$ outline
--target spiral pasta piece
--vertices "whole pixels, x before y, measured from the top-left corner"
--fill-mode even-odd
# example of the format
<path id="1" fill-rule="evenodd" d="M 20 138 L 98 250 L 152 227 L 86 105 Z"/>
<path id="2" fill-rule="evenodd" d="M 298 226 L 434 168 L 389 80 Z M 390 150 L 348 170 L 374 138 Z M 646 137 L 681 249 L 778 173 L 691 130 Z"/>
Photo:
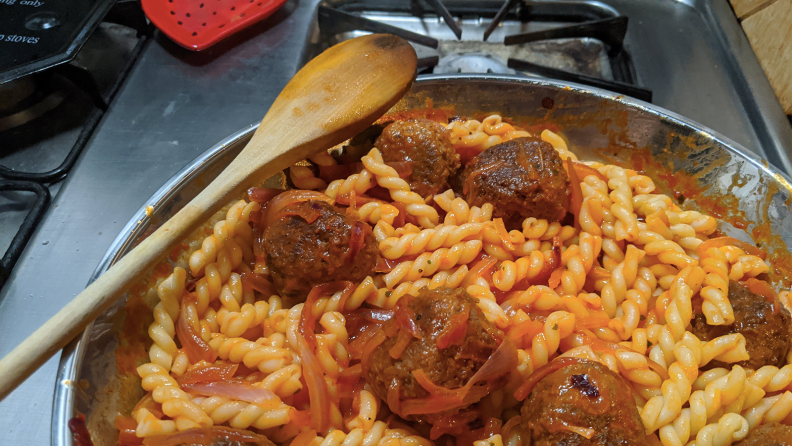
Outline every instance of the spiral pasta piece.
<path id="1" fill-rule="evenodd" d="M 527 279 L 528 280 L 538 277 L 545 267 L 545 265 L 553 256 L 551 251 L 542 252 L 537 250 L 532 252 L 529 256 L 519 258 L 515 261 L 506 261 L 502 262 L 500 268 L 494 272 L 492 278 L 494 286 L 501 291 L 509 291 L 517 284 Z"/>
<path id="2" fill-rule="evenodd" d="M 480 207 L 470 207 L 464 199 L 455 196 L 454 191 L 450 189 L 445 192 L 434 196 L 433 201 L 442 209 L 447 213 L 444 219 L 443 225 L 459 226 L 468 223 L 483 223 L 492 219 L 493 205 L 486 203 Z"/>
<path id="3" fill-rule="evenodd" d="M 376 421 L 370 430 L 366 431 L 361 428 L 352 429 L 348 434 L 340 430 L 332 430 L 324 437 L 317 437 L 307 444 L 318 446 L 432 446 L 433 444 L 429 440 L 414 434 L 404 429 L 389 429 L 386 423 L 380 421 Z"/>
<path id="4" fill-rule="evenodd" d="M 574 314 L 563 311 L 555 311 L 548 316 L 541 333 L 537 334 L 532 341 L 530 351 L 523 352 L 530 362 L 529 374 L 538 368 L 548 363 L 551 354 L 558 350 L 560 340 L 570 335 L 573 331 L 576 319 Z"/>
<path id="5" fill-rule="evenodd" d="M 726 414 L 715 423 L 708 425 L 699 432 L 696 438 L 695 446 L 727 446 L 746 437 L 750 428 L 749 424 L 746 419 L 737 414 Z"/>
<path id="6" fill-rule="evenodd" d="M 733 281 L 738 281 L 758 276 L 760 274 L 767 273 L 769 270 L 769 266 L 760 257 L 752 255 L 742 255 L 731 265 L 731 269 L 729 273 L 729 279 Z"/>
<path id="7" fill-rule="evenodd" d="M 327 188 L 327 183 L 321 179 L 316 177 L 310 168 L 306 166 L 294 165 L 289 168 L 289 175 L 292 182 L 297 188 L 307 190 L 318 190 Z"/>
<path id="8" fill-rule="evenodd" d="M 398 217 L 399 211 L 395 206 L 389 204 L 374 201 L 367 203 L 357 209 L 358 216 L 361 220 L 376 225 L 380 220 L 391 225 L 392 225 L 396 217 Z"/>
<path id="9" fill-rule="evenodd" d="M 560 156 L 563 160 L 570 159 L 577 161 L 578 159 L 576 155 L 570 151 L 568 149 L 566 142 L 557 134 L 547 129 L 542 131 L 540 136 L 542 140 L 552 145 L 554 149 L 558 152 Z"/>
<path id="10" fill-rule="evenodd" d="M 416 193 L 411 191 L 409 185 L 404 179 L 400 178 L 395 169 L 385 164 L 379 151 L 375 148 L 370 151 L 368 155 L 364 156 L 361 160 L 366 168 L 374 175 L 378 184 L 388 190 L 393 200 L 405 205 L 407 214 L 411 215 L 417 218 L 420 224 L 424 227 L 432 228 L 438 224 L 439 218 L 436 210 L 432 207 L 426 204 L 423 198 Z"/>
<path id="11" fill-rule="evenodd" d="M 231 338 L 219 333 L 215 333 L 209 343 L 212 348 L 216 350 L 220 358 L 237 363 L 243 363 L 246 367 L 266 373 L 272 373 L 291 363 L 293 358 L 292 353 L 282 345 L 285 339 L 281 338 L 274 346 L 268 338 L 262 338 L 255 342 L 240 337 Z"/>
<path id="12" fill-rule="evenodd" d="M 625 240 L 633 242 L 637 239 L 639 234 L 637 218 L 633 212 L 633 196 L 626 170 L 615 166 L 608 166 L 600 169 L 601 172 L 609 178 L 608 185 L 611 190 L 610 197 L 613 203 L 610 209 L 610 214 L 614 216 L 616 220 L 613 227 L 616 240 Z"/>
<path id="13" fill-rule="evenodd" d="M 324 193 L 335 200 L 339 196 L 347 195 L 353 192 L 358 195 L 362 195 L 363 194 L 376 185 L 374 176 L 368 169 L 364 169 L 359 173 L 350 175 L 348 178 L 341 180 L 341 179 L 332 181 L 327 187 Z"/>
<path id="14" fill-rule="evenodd" d="M 292 409 L 279 402 L 264 404 L 256 404 L 233 400 L 222 397 L 214 396 L 209 398 L 195 399 L 200 401 L 200 409 L 216 424 L 227 424 L 232 427 L 242 429 L 253 427 L 260 429 L 266 429 L 280 426 L 289 422 L 290 418 L 289 414 Z"/>
<path id="15" fill-rule="evenodd" d="M 154 307 L 154 322 L 149 326 L 148 331 L 149 336 L 154 342 L 149 351 L 149 355 L 151 362 L 162 367 L 168 372 L 171 368 L 174 358 L 178 349 L 174 340 L 175 332 L 175 322 L 178 318 L 180 301 L 185 290 L 186 270 L 177 266 L 168 277 L 158 285 L 157 292 L 160 302 Z"/>
<path id="16" fill-rule="evenodd" d="M 219 325 L 219 332 L 229 337 L 237 337 L 242 336 L 249 328 L 262 324 L 266 318 L 272 315 L 274 311 L 280 307 L 280 297 L 276 296 L 271 296 L 269 302 L 263 301 L 259 301 L 252 304 L 246 303 L 237 311 L 228 311 L 223 307 L 217 313 L 217 321 Z"/>
<path id="17" fill-rule="evenodd" d="M 484 223 L 468 223 L 458 226 L 451 226 L 445 225 L 432 229 L 425 229 L 418 233 L 406 234 L 399 237 L 389 237 L 379 243 L 379 247 L 381 254 L 387 259 L 397 259 L 404 256 L 420 254 L 426 251 L 432 251 L 442 248 L 449 248 L 458 243 L 479 236 L 485 225 Z"/>
<path id="18" fill-rule="evenodd" d="M 242 199 L 231 206 L 226 214 L 226 218 L 216 223 L 213 229 L 213 234 L 204 239 L 200 249 L 192 253 L 189 260 L 190 271 L 193 277 L 199 278 L 203 275 L 206 267 L 217 260 L 222 249 L 231 242 L 235 245 L 229 249 L 233 251 L 239 250 L 239 257 L 243 255 L 252 261 L 252 251 L 251 247 L 253 236 L 252 229 L 249 224 L 250 214 L 261 207 L 255 202 L 247 203 Z"/>
<path id="19" fill-rule="evenodd" d="M 414 260 L 403 261 L 384 277 L 385 285 L 392 290 L 395 286 L 403 281 L 415 281 L 422 277 L 428 276 L 433 274 L 439 270 L 446 270 L 455 266 L 471 262 L 479 253 L 482 247 L 482 242 L 478 240 L 457 243 L 450 248 L 441 248 L 432 252 L 426 252 L 420 255 Z"/>
<path id="20" fill-rule="evenodd" d="M 792 392 L 786 390 L 784 393 L 769 397 L 763 399 L 752 407 L 748 408 L 743 414 L 751 429 L 759 424 L 775 422 L 780 422 L 786 419 L 792 411 Z"/>
<path id="21" fill-rule="evenodd" d="M 669 379 L 663 382 L 661 386 L 662 394 L 651 398 L 640 411 L 640 415 L 648 434 L 670 423 L 681 413 L 682 405 L 690 396 L 692 383 L 698 375 L 698 365 L 700 361 L 700 341 L 692 334 L 686 333 L 674 348 L 674 355 L 677 360 L 668 367 Z"/>
<path id="22" fill-rule="evenodd" d="M 213 425 L 212 421 L 200 407 L 193 402 L 191 397 L 187 393 L 180 389 L 178 384 L 168 373 L 165 369 L 155 364 L 145 364 L 137 368 L 138 375 L 142 378 L 142 386 L 144 390 L 151 392 L 154 401 L 161 404 L 163 413 L 172 418 L 175 424 L 175 428 L 180 431 L 198 427 L 208 427 Z M 152 422 L 144 417 L 143 421 Z"/>
<path id="23" fill-rule="evenodd" d="M 792 390 L 792 364 L 788 364 L 780 368 L 773 366 L 764 366 L 749 375 L 749 379 L 755 385 L 767 392 L 775 392 Z"/>

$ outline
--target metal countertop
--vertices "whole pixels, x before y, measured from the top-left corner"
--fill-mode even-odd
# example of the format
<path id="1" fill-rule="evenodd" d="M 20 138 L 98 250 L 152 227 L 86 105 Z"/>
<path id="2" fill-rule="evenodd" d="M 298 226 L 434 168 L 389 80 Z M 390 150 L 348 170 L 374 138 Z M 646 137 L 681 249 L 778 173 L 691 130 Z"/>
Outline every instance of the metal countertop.
<path id="1" fill-rule="evenodd" d="M 146 199 L 178 170 L 216 142 L 263 116 L 270 104 L 300 65 L 306 35 L 315 25 L 314 16 L 318 0 L 290 0 L 276 15 L 205 52 L 192 54 L 160 35 L 149 44 L 73 172 L 69 175 L 53 205 L 0 294 L 0 355 L 6 354 L 84 288 L 95 267 L 121 228 Z M 776 122 L 766 122 L 742 108 L 747 97 L 764 107 L 779 107 L 762 72 L 735 19 L 714 31 L 709 22 L 730 12 L 726 1 L 694 2 L 616 0 L 609 2 L 631 17 L 627 45 L 643 45 L 658 52 L 631 50 L 643 85 L 655 91 L 655 103 L 709 126 L 760 154 L 765 151 L 756 148 L 773 144 L 792 148 L 792 131 Z M 52 396 L 58 360 L 56 356 L 0 404 L 0 444 L 49 445 Z M 749 80 L 747 89 L 719 95 L 719 89 L 727 89 L 734 61 L 741 63 Z M 678 51 L 657 50 L 653 41 L 672 40 Z M 670 71 L 657 55 L 687 69 L 683 74 Z M 729 45 L 731 52 L 711 49 L 712 39 Z M 678 25 L 660 25 L 649 18 L 674 19 Z M 769 127 L 764 136 L 757 136 L 751 125 Z"/>

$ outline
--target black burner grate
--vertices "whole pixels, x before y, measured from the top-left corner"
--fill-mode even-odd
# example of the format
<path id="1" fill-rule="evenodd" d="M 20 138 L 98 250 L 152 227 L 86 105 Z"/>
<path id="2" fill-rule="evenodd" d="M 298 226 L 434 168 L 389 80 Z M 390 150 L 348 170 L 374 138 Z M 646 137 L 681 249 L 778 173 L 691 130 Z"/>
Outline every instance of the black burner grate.
<path id="1" fill-rule="evenodd" d="M 21 254 L 44 215 L 50 204 L 50 194 L 48 189 L 44 186 L 36 182 L 28 181 L 0 180 L 0 191 L 16 191 L 31 192 L 36 194 L 37 198 L 14 238 L 0 261 L 0 289 L 4 285 Z"/>
<path id="2" fill-rule="evenodd" d="M 574 82 L 631 96 L 651 103 L 652 91 L 636 86 L 634 70 L 630 57 L 624 46 L 624 39 L 627 31 L 628 19 L 613 10 L 604 11 L 586 2 L 547 2 L 518 0 L 470 2 L 446 1 L 445 5 L 438 0 L 427 1 L 428 5 L 441 17 L 457 38 L 461 40 L 462 30 L 453 17 L 493 17 L 493 21 L 485 32 L 483 41 L 487 40 L 494 30 L 506 19 L 516 19 L 522 22 L 572 22 L 573 24 L 539 31 L 506 36 L 503 44 L 507 46 L 558 39 L 589 38 L 598 40 L 607 46 L 607 53 L 614 80 L 602 79 L 515 58 L 508 58 L 508 68 L 545 77 Z M 438 39 L 355 14 L 365 12 L 404 14 L 421 17 L 428 11 L 419 0 L 398 1 L 383 3 L 362 0 L 349 2 L 339 1 L 328 1 L 319 6 L 318 17 L 320 33 L 323 42 L 329 42 L 333 36 L 354 31 L 383 32 L 397 35 L 416 44 L 436 49 L 439 44 Z M 419 70 L 430 69 L 438 63 L 438 56 L 420 59 Z"/>

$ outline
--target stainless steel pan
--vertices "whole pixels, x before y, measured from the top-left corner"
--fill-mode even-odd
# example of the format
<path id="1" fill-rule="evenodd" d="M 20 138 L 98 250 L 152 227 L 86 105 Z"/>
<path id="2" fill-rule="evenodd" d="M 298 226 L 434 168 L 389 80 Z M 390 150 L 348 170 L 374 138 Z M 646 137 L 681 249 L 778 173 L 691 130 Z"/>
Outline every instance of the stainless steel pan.
<path id="1" fill-rule="evenodd" d="M 721 215 L 726 221 L 721 228 L 727 234 L 750 240 L 747 235 L 752 233 L 771 254 L 788 260 L 787 246 L 792 246 L 791 186 L 790 179 L 734 142 L 685 118 L 655 106 L 612 93 L 568 83 L 510 77 L 461 75 L 457 76 L 430 76 L 419 79 L 405 98 L 394 107 L 393 112 L 424 108 L 453 108 L 458 115 L 481 116 L 494 111 L 527 126 L 555 126 L 567 137 L 571 148 L 583 159 L 632 164 L 639 163 L 651 173 L 662 191 L 680 199 L 685 195 L 684 205 Z M 113 422 L 117 410 L 128 411 L 136 400 L 140 382 L 133 375 L 119 376 L 116 367 L 116 349 L 130 340 L 123 336 L 125 321 L 124 301 L 119 301 L 64 350 L 55 391 L 52 427 L 52 445 L 72 445 L 67 422 L 79 413 L 85 414 L 95 445 L 115 445 L 116 437 Z M 129 250 L 150 225 L 168 219 L 224 168 L 244 146 L 257 127 L 256 123 L 218 143 L 178 173 L 145 203 L 120 233 L 95 271 L 92 281 Z M 782 267 L 772 277 L 784 283 L 789 272 Z M 137 324 L 144 334 L 149 321 L 129 321 L 127 329 Z M 284 184 L 284 175 L 269 180 L 273 185 Z M 147 218 L 145 208 L 149 205 L 154 207 L 154 214 Z"/>

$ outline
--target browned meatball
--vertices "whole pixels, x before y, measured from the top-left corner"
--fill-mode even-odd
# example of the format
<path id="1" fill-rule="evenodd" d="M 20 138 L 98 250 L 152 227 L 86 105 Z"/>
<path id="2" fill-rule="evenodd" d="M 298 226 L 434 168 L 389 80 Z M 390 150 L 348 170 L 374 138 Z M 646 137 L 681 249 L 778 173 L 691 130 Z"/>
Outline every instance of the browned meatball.
<path id="1" fill-rule="evenodd" d="M 581 361 L 560 368 L 540 380 L 533 389 L 521 410 L 523 430 L 532 437 L 532 446 L 566 445 L 571 446 L 595 446 L 638 445 L 645 441 L 645 431 L 628 384 L 624 379 L 601 364 L 589 361 Z M 590 439 L 573 430 L 591 435 Z"/>
<path id="2" fill-rule="evenodd" d="M 695 314 L 691 324 L 691 332 L 702 340 L 708 341 L 723 335 L 734 333 L 742 333 L 746 340 L 746 346 L 750 359 L 738 363 L 740 366 L 754 370 L 766 365 L 781 367 L 785 364 L 786 355 L 789 350 L 792 337 L 792 319 L 789 312 L 782 306 L 779 313 L 775 313 L 774 303 L 769 302 L 763 297 L 752 293 L 744 284 L 733 282 L 729 284 L 728 297 L 734 312 L 735 321 L 732 325 L 711 326 L 707 324 L 704 314 L 699 312 Z M 711 361 L 706 368 L 727 367 L 732 367 L 719 361 Z"/>
<path id="3" fill-rule="evenodd" d="M 263 235 L 263 247 L 274 285 L 283 296 L 305 299 L 314 285 L 341 280 L 359 281 L 372 274 L 378 260 L 378 248 L 370 227 L 365 223 L 343 214 L 327 203 L 316 201 L 308 201 L 288 206 L 281 212 L 281 216 L 266 228 Z"/>
<path id="4" fill-rule="evenodd" d="M 449 188 L 448 180 L 450 176 L 455 175 L 460 166 L 460 158 L 451 144 L 449 131 L 440 123 L 427 120 L 410 120 L 406 121 L 395 121 L 388 125 L 376 141 L 375 145 L 381 152 L 385 162 L 393 162 L 412 161 L 412 172 L 407 180 L 412 190 L 424 197 L 442 192 Z"/>
<path id="5" fill-rule="evenodd" d="M 789 426 L 777 423 L 773 423 L 759 426 L 749 433 L 747 437 L 740 442 L 735 444 L 735 446 L 792 446 L 792 426 Z"/>
<path id="6" fill-rule="evenodd" d="M 520 229 L 523 220 L 528 217 L 558 221 L 566 215 L 570 200 L 569 180 L 558 152 L 549 144 L 537 138 L 515 138 L 514 139 L 489 148 L 475 158 L 465 167 L 460 179 L 463 198 L 472 206 L 479 206 L 490 202 L 494 207 L 493 217 L 502 217 L 507 229 Z"/>
<path id="7" fill-rule="evenodd" d="M 410 375 L 415 370 L 422 369 L 434 384 L 450 389 L 463 387 L 489 358 L 496 349 L 503 334 L 481 314 L 476 301 L 463 289 L 450 289 L 442 287 L 432 290 L 423 288 L 407 307 L 414 312 L 414 319 L 423 339 L 412 338 L 397 360 L 390 356 L 390 350 L 397 343 L 398 337 L 392 337 L 376 348 L 369 361 L 367 382 L 383 401 L 388 401 L 388 389 L 399 384 L 399 400 L 428 397 L 429 393 Z M 444 348 L 438 347 L 438 341 L 454 316 L 468 312 L 464 336 Z"/>

